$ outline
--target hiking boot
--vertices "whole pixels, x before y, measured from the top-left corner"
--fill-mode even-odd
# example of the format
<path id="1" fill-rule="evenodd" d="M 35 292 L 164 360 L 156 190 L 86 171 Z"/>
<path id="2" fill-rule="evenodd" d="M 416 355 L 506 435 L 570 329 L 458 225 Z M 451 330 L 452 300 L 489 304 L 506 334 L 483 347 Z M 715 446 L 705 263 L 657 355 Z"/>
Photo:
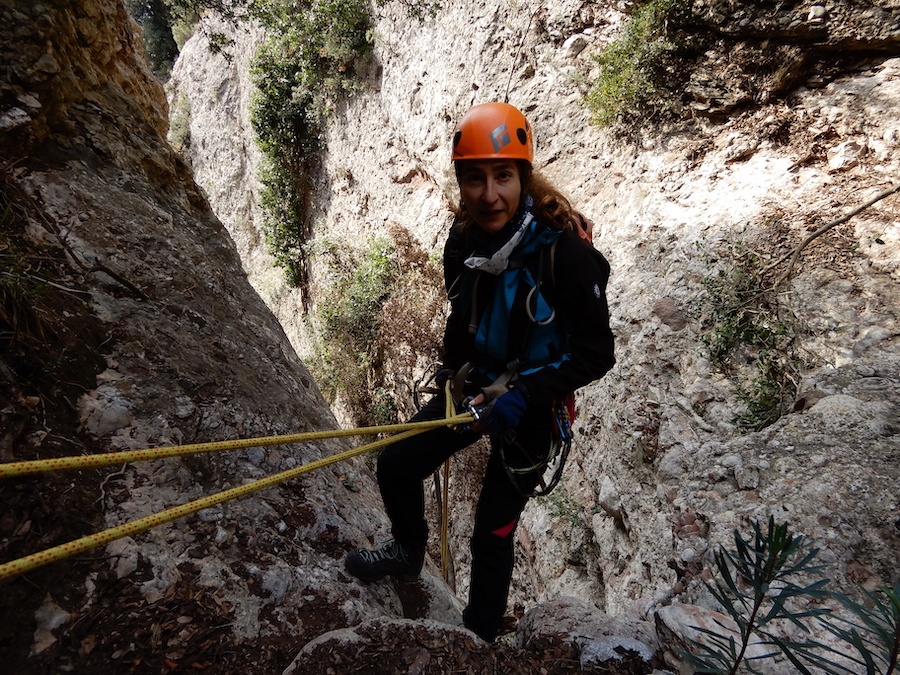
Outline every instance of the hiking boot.
<path id="1" fill-rule="evenodd" d="M 418 579 L 424 562 L 424 549 L 412 549 L 404 546 L 398 542 L 391 540 L 378 549 L 374 550 L 356 550 L 347 555 L 345 562 L 345 568 L 348 573 L 364 582 L 376 581 L 388 575 L 402 581 L 411 582 Z"/>

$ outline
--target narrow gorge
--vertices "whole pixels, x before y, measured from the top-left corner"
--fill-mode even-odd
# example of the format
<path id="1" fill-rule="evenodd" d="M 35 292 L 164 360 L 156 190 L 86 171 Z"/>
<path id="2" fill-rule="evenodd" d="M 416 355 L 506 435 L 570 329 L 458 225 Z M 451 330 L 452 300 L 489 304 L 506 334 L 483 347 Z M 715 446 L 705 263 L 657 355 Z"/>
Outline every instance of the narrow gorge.
<path id="1" fill-rule="evenodd" d="M 3 581 L 1 648 L 10 672 L 423 673 L 682 673 L 678 650 L 718 607 L 708 588 L 718 550 L 772 518 L 812 542 L 831 586 L 851 594 L 900 584 L 900 286 L 900 97 L 900 5 L 895 0 L 693 1 L 679 95 L 666 113 L 598 125 L 587 101 L 602 70 L 597 57 L 618 40 L 641 3 L 571 0 L 442 2 L 436 14 L 414 12 L 417 2 L 371 3 L 370 53 L 354 90 L 334 102 L 308 187 L 305 283 L 293 285 L 267 245 L 263 154 L 254 131 L 255 59 L 268 38 L 263 27 L 205 14 L 163 84 L 147 67 L 141 30 L 119 0 L 0 1 L 0 182 L 3 201 L 0 234 L 0 457 L 3 463 L 335 429 L 385 417 L 400 421 L 415 408 L 414 386 L 435 362 L 446 305 L 437 264 L 456 198 L 448 144 L 454 123 L 473 103 L 507 99 L 527 113 L 535 128 L 537 165 L 595 222 L 594 243 L 613 266 L 608 295 L 619 363 L 604 379 L 578 392 L 576 439 L 563 481 L 549 497 L 531 501 L 519 526 L 508 635 L 489 646 L 456 625 L 468 587 L 468 542 L 484 449 L 457 455 L 450 466 L 452 585 L 441 579 L 437 520 L 422 581 L 358 585 L 342 569 L 346 552 L 390 537 L 369 455 L 333 466 Z M 347 450 L 366 441 L 352 437 L 0 479 L 0 564 Z M 354 392 L 323 364 L 324 322 L 351 270 L 386 250 L 396 263 L 378 315 L 379 391 Z M 759 411 L 763 395 L 788 398 L 777 415 Z M 767 673 L 798 672 L 781 656 L 765 661 Z M 814 637 L 846 653 L 836 636 L 820 630 Z"/>

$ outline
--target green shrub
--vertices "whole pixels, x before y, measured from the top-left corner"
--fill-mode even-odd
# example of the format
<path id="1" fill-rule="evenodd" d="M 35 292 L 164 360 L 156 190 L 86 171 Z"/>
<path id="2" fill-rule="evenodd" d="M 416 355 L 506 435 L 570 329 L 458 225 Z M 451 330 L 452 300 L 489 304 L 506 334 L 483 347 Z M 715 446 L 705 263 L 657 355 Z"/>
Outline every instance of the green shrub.
<path id="1" fill-rule="evenodd" d="M 191 116 L 190 101 L 183 92 L 179 92 L 178 96 L 170 110 L 168 139 L 174 148 L 180 152 L 184 152 L 190 145 L 190 128 Z"/>
<path id="2" fill-rule="evenodd" d="M 324 286 L 310 319 L 313 354 L 304 356 L 327 398 L 333 402 L 339 397 L 358 424 L 382 424 L 395 422 L 401 413 L 410 413 L 409 386 L 422 362 L 429 363 L 437 359 L 441 333 L 441 317 L 445 302 L 439 271 L 405 231 L 398 227 L 390 229 L 389 236 L 373 237 L 362 250 L 351 249 L 343 242 L 321 238 L 314 239 L 305 247 L 324 277 Z"/>
<path id="3" fill-rule="evenodd" d="M 419 19 L 434 18 L 442 7 L 441 1 L 421 0 L 376 0 L 377 6 L 381 7 L 390 4 L 395 4 L 403 7 L 414 17 Z"/>
<path id="4" fill-rule="evenodd" d="M 741 244 L 729 245 L 719 254 L 706 257 L 714 271 L 702 281 L 704 292 L 699 301 L 704 333 L 701 337 L 713 365 L 735 381 L 737 395 L 746 408 L 734 418 L 739 428 L 758 430 L 774 422 L 784 413 L 796 395 L 796 375 L 799 360 L 794 346 L 796 330 L 786 311 L 777 305 L 777 298 L 764 287 L 762 257 Z"/>
<path id="5" fill-rule="evenodd" d="M 892 587 L 884 586 L 874 591 L 862 589 L 864 601 L 860 603 L 844 595 L 837 596 L 839 601 L 852 613 L 852 619 L 835 619 L 831 622 L 824 622 L 825 627 L 853 648 L 852 667 L 825 668 L 830 672 L 837 673 L 875 675 L 891 675 L 900 669 L 900 584 L 896 583 Z M 821 666 L 823 659 L 808 659 L 813 663 Z"/>
<path id="6" fill-rule="evenodd" d="M 786 523 L 777 524 L 771 516 L 765 532 L 754 520 L 752 540 L 747 541 L 736 529 L 733 534 L 734 551 L 721 548 L 714 555 L 715 577 L 707 586 L 719 604 L 737 626 L 737 640 L 730 632 L 694 626 L 704 639 L 690 641 L 690 649 L 677 651 L 695 673 L 733 675 L 740 672 L 761 673 L 759 662 L 783 653 L 798 674 L 825 673 L 831 675 L 892 675 L 900 662 L 900 583 L 873 591 L 861 589 L 864 600 L 860 603 L 839 592 L 828 590 L 830 580 L 821 576 L 824 567 L 814 562 L 819 552 L 803 536 L 791 533 Z M 807 637 L 815 625 L 839 637 L 848 649 L 842 650 Z M 752 637 L 763 647 L 765 655 L 747 656 Z M 790 625 L 799 630 L 800 640 L 785 638 L 781 627 Z M 837 616 L 838 603 L 850 611 L 850 618 Z"/>
<path id="7" fill-rule="evenodd" d="M 547 508 L 549 516 L 563 524 L 566 534 L 565 538 L 569 545 L 566 562 L 582 567 L 588 566 L 599 557 L 600 550 L 595 540 L 591 524 L 586 517 L 584 508 L 570 495 L 563 489 L 558 489 L 554 492 L 537 498 L 538 502 Z"/>
<path id="8" fill-rule="evenodd" d="M 369 4 L 360 0 L 341 1 L 329 0 L 298 1 L 260 0 L 251 6 L 251 15 L 265 27 L 268 38 L 256 56 L 251 71 L 257 90 L 252 112 L 252 123 L 267 163 L 261 177 L 266 239 L 278 265 L 286 271 L 289 283 L 303 287 L 307 277 L 303 244 L 310 236 L 308 213 L 310 181 L 316 168 L 324 129 L 337 104 L 343 96 L 361 88 L 360 76 L 371 53 Z"/>
<path id="9" fill-rule="evenodd" d="M 635 10 L 627 22 L 621 36 L 596 57 L 601 71 L 585 100 L 595 123 L 607 127 L 620 117 L 657 112 L 669 108 L 675 95 L 671 89 L 674 62 L 679 48 L 673 37 L 674 29 L 686 16 L 688 2 L 684 0 L 651 0 Z"/>
<path id="10" fill-rule="evenodd" d="M 318 240 L 310 247 L 312 255 L 325 265 L 329 272 L 330 284 L 318 302 L 315 321 L 318 351 L 310 365 L 326 396 L 333 401 L 340 395 L 358 423 L 372 424 L 392 421 L 396 405 L 390 402 L 383 385 L 384 375 L 382 371 L 383 353 L 377 338 L 383 307 L 390 295 L 392 286 L 401 272 L 391 243 L 384 237 L 372 240 L 364 251 L 353 251 L 335 241 Z"/>
<path id="11" fill-rule="evenodd" d="M 722 547 L 715 554 L 716 575 L 714 583 L 706 584 L 717 601 L 738 627 L 739 643 L 730 635 L 699 627 L 694 627 L 707 638 L 703 641 L 693 641 L 693 651 L 680 653 L 698 673 L 726 673 L 734 675 L 745 662 L 747 650 L 753 637 L 757 638 L 764 647 L 788 647 L 788 653 L 792 653 L 793 644 L 786 645 L 772 629 L 785 619 L 807 632 L 806 620 L 826 615 L 829 611 L 808 601 L 821 601 L 826 595 L 824 588 L 829 582 L 825 578 L 808 583 L 798 583 L 801 579 L 818 572 L 821 568 L 812 563 L 818 552 L 802 537 L 790 533 L 786 524 L 776 524 L 770 516 L 767 531 L 763 532 L 757 521 L 753 523 L 754 536 L 752 541 L 745 540 L 738 531 L 734 532 L 735 551 L 730 551 Z M 804 603 L 795 603 L 801 597 Z"/>
<path id="12" fill-rule="evenodd" d="M 383 387 L 377 387 L 372 394 L 372 401 L 368 416 L 370 423 L 374 425 L 387 425 L 397 422 L 398 414 L 398 407 L 391 392 L 387 389 Z"/>
<path id="13" fill-rule="evenodd" d="M 346 343 L 350 352 L 372 353 L 377 335 L 381 309 L 390 294 L 392 283 L 400 272 L 396 265 L 393 247 L 386 238 L 379 237 L 373 240 L 366 251 L 356 258 L 356 264 L 349 275 L 333 286 L 328 295 L 320 304 L 325 333 L 332 342 Z"/>
<path id="14" fill-rule="evenodd" d="M 199 22 L 199 15 L 194 11 L 186 11 L 183 15 L 173 18 L 173 23 L 171 28 L 173 38 L 178 48 L 179 52 L 187 41 L 194 33 Z"/>

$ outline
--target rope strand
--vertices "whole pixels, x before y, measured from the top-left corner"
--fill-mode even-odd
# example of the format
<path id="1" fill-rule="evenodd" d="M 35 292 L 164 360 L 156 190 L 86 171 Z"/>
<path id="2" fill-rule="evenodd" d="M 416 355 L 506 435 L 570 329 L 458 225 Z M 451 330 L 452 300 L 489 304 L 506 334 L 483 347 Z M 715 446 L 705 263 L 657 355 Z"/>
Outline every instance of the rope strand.
<path id="1" fill-rule="evenodd" d="M 233 499 L 248 495 L 335 463 L 377 450 L 395 442 L 441 426 L 454 426 L 471 422 L 474 418 L 470 412 L 445 419 L 400 425 L 390 425 L 394 430 L 399 427 L 407 429 L 393 436 L 299 466 L 250 483 L 189 502 L 158 513 L 14 560 L 0 565 L 0 581 L 104 545 L 121 538 L 139 533 Z M 363 435 L 359 429 L 347 430 L 336 430 L 343 435 Z M 128 453 L 109 453 L 116 458 L 116 463 L 123 461 L 121 456 Z M 204 446 L 226 445 L 233 442 L 200 444 Z M 372 430 L 380 427 L 370 427 L 364 434 L 381 433 Z M 242 443 L 267 439 L 248 439 Z M 257 444 L 240 447 L 255 447 Z M 164 448 L 164 450 L 172 450 L 177 448 Z M 299 434 L 290 438 L 307 435 Z M 282 439 L 288 437 L 268 437 Z M 335 433 L 331 432 L 312 432 L 317 433 Z M 202 451 L 209 451 L 208 447 Z"/>
<path id="2" fill-rule="evenodd" d="M 447 425 L 446 419 L 437 421 L 388 425 L 350 429 L 341 429 L 311 432 L 287 435 L 242 439 L 108 453 L 54 458 L 39 460 L 11 462 L 0 465 L 0 479 L 46 472 L 88 468 L 96 468 L 148 460 L 240 449 L 292 444 L 303 442 L 343 437 L 372 435 L 405 431 L 430 424 L 429 428 Z"/>

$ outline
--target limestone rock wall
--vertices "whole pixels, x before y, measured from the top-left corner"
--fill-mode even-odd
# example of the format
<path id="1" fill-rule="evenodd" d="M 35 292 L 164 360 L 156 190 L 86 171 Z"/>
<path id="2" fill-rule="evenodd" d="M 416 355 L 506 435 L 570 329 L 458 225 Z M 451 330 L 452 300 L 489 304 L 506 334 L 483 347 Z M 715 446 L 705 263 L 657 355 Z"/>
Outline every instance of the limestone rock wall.
<path id="1" fill-rule="evenodd" d="M 168 109 L 163 88 L 143 63 L 140 36 L 119 2 L 83 1 L 57 5 L 4 1 L 0 6 L 0 44 L 3 50 L 0 121 L 4 309 L 0 433 L 4 461 L 258 437 L 334 428 L 337 422 L 275 317 L 248 282 L 236 247 L 185 163 L 167 142 Z M 358 622 L 376 606 L 397 615 L 401 600 L 381 589 L 349 591 L 342 564 L 345 551 L 364 544 L 383 516 L 365 513 L 377 498 L 372 480 L 363 481 L 348 467 L 329 467 L 308 477 L 212 508 L 7 582 L 2 603 L 4 659 L 9 672 L 52 672 L 147 665 L 161 671 L 184 659 L 214 661 L 221 672 L 265 672 L 288 663 L 302 644 L 325 630 Z M 4 562 L 298 466 L 349 447 L 345 441 L 321 441 L 121 465 L 112 469 L 6 480 L 1 508 Z M 459 610 L 445 594 L 438 615 L 457 618 Z"/>

